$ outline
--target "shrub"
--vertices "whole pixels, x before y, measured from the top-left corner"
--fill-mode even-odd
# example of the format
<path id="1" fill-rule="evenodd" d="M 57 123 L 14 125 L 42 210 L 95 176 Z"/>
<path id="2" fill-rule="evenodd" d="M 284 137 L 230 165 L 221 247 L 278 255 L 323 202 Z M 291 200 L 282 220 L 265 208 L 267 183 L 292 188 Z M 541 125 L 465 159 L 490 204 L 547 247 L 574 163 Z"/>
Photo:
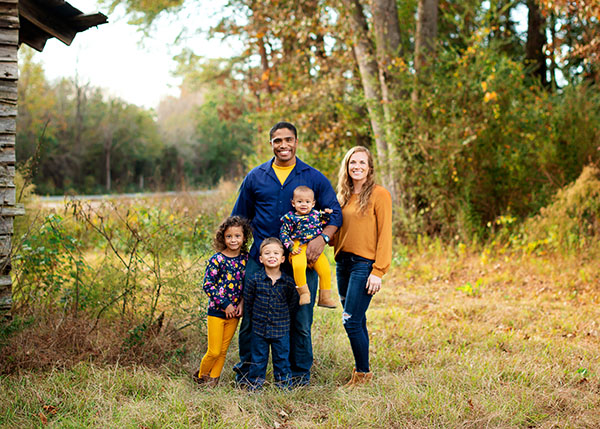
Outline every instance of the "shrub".
<path id="1" fill-rule="evenodd" d="M 558 191 L 551 204 L 541 210 L 539 214 L 528 220 L 524 225 L 517 241 L 522 245 L 531 247 L 535 245 L 552 248 L 556 250 L 577 250 L 585 247 L 600 236 L 600 169 L 593 164 L 585 167 L 579 178 L 571 184 Z"/>

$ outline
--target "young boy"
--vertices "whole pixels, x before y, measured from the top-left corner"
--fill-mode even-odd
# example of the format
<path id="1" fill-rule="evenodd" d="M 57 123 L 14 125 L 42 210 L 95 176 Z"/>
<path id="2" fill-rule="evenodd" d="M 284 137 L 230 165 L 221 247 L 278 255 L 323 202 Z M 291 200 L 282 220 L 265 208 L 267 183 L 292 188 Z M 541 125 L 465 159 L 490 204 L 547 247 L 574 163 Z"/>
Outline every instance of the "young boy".
<path id="1" fill-rule="evenodd" d="M 272 355 L 274 379 L 277 386 L 284 388 L 289 387 L 291 379 L 291 371 L 289 359 L 290 343 L 289 337 L 290 323 L 290 314 L 293 307 L 298 301 L 294 280 L 288 275 L 282 272 L 280 268 L 285 259 L 284 247 L 280 240 L 270 236 L 261 243 L 259 260 L 265 266 L 250 278 L 244 288 L 244 294 L 245 316 L 250 318 L 252 328 L 251 337 L 251 364 L 248 379 L 251 389 L 257 389 L 261 388 L 265 380 L 270 347 Z"/>

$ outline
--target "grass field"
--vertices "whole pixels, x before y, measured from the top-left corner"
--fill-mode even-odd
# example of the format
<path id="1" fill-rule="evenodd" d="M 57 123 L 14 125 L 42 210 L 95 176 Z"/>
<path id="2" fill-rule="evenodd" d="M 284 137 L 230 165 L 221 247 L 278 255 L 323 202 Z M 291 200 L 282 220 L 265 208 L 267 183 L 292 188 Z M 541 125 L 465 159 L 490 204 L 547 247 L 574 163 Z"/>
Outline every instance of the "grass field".
<path id="1" fill-rule="evenodd" d="M 572 255 L 531 255 L 448 249 L 434 244 L 400 252 L 392 272 L 385 278 L 383 291 L 375 297 L 368 314 L 371 337 L 371 358 L 375 379 L 371 385 L 349 392 L 339 388 L 349 377 L 352 367 L 351 351 L 341 323 L 341 310 L 317 309 L 313 333 L 315 361 L 311 386 L 284 393 L 271 386 L 256 394 L 235 389 L 231 368 L 238 351 L 232 345 L 220 385 L 214 389 L 198 388 L 187 376 L 198 364 L 204 350 L 204 339 L 190 338 L 186 356 L 175 364 L 147 366 L 119 363 L 99 363 L 89 359 L 72 365 L 59 365 L 49 370 L 22 370 L 0 377 L 0 426 L 8 427 L 207 428 L 249 427 L 276 428 L 338 427 L 352 428 L 600 428 L 600 324 L 598 254 Z"/>

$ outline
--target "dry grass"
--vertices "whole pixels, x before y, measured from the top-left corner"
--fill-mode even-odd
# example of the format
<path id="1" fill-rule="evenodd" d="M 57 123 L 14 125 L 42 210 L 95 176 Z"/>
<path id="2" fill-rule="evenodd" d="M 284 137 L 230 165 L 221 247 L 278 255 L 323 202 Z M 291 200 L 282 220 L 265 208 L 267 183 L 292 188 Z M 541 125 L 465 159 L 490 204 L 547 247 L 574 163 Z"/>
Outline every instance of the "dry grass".
<path id="1" fill-rule="evenodd" d="M 594 263 L 599 254 L 536 256 L 460 252 L 432 247 L 428 250 L 409 256 L 409 262 L 395 269 L 386 280 L 384 292 L 376 296 L 369 313 L 372 365 L 377 379 L 371 386 L 351 392 L 340 391 L 352 368 L 351 352 L 340 322 L 342 310 L 317 309 L 314 328 L 315 362 L 311 387 L 283 393 L 272 387 L 256 395 L 234 389 L 231 365 L 237 353 L 233 346 L 219 387 L 213 390 L 198 389 L 185 375 L 196 367 L 203 351 L 203 339 L 191 338 L 189 351 L 176 368 L 170 363 L 154 369 L 144 366 L 84 362 L 42 371 L 28 367 L 0 379 L 0 426 L 5 427 L 32 427 L 46 420 L 51 427 L 276 427 L 301 428 L 318 427 L 471 428 L 493 427 L 580 428 L 600 427 L 600 366 L 599 361 L 600 339 L 599 275 Z M 15 344 L 14 353 L 23 352 L 25 345 Z"/>

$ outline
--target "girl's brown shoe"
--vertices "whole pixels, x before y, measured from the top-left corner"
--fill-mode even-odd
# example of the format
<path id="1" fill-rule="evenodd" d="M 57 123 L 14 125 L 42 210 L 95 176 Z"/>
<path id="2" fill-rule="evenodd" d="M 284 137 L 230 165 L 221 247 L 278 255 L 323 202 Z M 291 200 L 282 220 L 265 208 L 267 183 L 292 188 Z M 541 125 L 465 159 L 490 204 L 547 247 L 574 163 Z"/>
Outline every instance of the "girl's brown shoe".
<path id="1" fill-rule="evenodd" d="M 331 290 L 319 290 L 319 297 L 317 305 L 322 307 L 329 308 L 336 308 L 337 304 L 335 300 L 331 297 Z"/>

